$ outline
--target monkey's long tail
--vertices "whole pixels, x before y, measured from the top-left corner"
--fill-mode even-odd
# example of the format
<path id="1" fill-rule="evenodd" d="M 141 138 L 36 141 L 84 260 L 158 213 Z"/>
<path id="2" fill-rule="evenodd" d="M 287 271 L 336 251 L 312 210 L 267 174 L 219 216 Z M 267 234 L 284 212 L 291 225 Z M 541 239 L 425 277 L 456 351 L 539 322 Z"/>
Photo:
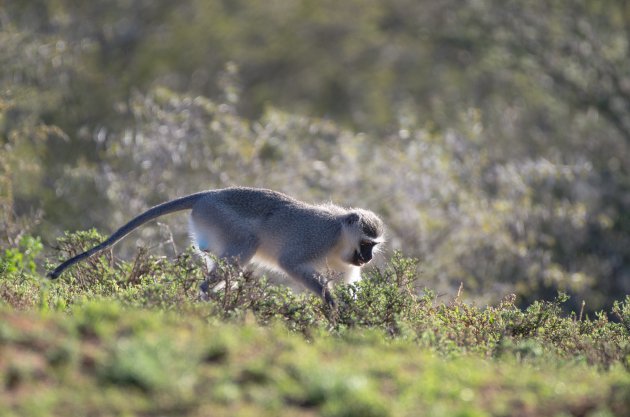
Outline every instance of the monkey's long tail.
<path id="1" fill-rule="evenodd" d="M 61 264 L 54 270 L 48 274 L 48 278 L 55 279 L 67 268 L 78 262 L 95 254 L 113 245 L 135 229 L 147 222 L 163 215 L 179 211 L 191 209 L 200 198 L 207 194 L 207 191 L 193 194 L 161 204 L 151 208 L 133 219 L 119 229 L 102 243 L 86 251 L 67 260 Z"/>

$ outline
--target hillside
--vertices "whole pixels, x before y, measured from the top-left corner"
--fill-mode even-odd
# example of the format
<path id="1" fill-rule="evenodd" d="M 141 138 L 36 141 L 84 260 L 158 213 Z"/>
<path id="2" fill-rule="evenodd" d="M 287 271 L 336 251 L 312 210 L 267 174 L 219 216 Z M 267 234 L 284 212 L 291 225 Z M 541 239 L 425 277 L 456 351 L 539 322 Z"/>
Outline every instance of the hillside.
<path id="1" fill-rule="evenodd" d="M 521 311 L 509 294 L 499 305 L 477 306 L 466 303 L 464 294 L 447 300 L 426 289 L 417 297 L 416 261 L 396 254 L 383 269 L 372 269 L 357 285 L 337 287 L 338 310 L 332 311 L 311 294 L 297 295 L 286 287 L 269 284 L 264 278 L 224 265 L 220 274 L 229 286 L 215 292 L 209 302 L 196 301 L 196 285 L 204 270 L 187 251 L 173 262 L 148 256 L 143 249 L 132 263 L 112 263 L 108 256 L 93 259 L 68 271 L 59 281 L 50 283 L 28 268 L 28 253 L 3 259 L 3 272 L 0 278 L 0 373 L 3 379 L 0 394 L 0 414 L 10 416 L 124 415 L 135 416 L 282 416 L 598 416 L 626 416 L 630 411 L 630 300 L 617 304 L 611 314 L 620 322 L 610 322 L 604 313 L 591 317 L 562 313 L 561 305 L 567 298 L 561 294 L 552 302 L 537 302 Z M 79 242 L 94 233 L 67 237 Z"/>

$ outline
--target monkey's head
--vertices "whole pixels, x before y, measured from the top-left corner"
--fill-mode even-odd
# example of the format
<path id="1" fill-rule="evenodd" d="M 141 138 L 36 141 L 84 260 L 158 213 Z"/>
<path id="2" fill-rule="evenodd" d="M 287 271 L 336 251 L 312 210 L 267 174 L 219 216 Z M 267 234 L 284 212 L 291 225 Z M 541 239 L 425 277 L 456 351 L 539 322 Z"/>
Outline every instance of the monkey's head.
<path id="1" fill-rule="evenodd" d="M 384 242 L 384 225 L 381 219 L 377 215 L 370 211 L 361 209 L 352 209 L 350 213 L 346 215 L 344 221 L 350 242 L 352 243 L 352 251 L 347 260 L 350 264 L 361 267 L 371 261 L 378 245 Z"/>

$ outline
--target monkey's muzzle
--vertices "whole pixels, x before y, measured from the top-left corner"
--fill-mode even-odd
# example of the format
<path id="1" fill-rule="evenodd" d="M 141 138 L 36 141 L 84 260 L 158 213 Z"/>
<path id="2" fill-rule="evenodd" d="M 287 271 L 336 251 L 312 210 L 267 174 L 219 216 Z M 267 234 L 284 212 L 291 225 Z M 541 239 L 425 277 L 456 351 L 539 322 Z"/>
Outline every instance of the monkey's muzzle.
<path id="1" fill-rule="evenodd" d="M 370 261 L 371 257 L 371 256 L 366 259 L 360 252 L 356 251 L 354 254 L 352 261 L 352 264 L 356 266 L 361 267 Z"/>

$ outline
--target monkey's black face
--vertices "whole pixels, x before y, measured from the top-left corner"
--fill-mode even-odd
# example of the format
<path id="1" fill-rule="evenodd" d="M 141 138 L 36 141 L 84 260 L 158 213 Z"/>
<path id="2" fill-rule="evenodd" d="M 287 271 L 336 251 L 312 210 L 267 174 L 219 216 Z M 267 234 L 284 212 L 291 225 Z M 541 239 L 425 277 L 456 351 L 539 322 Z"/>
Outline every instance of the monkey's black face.
<path id="1" fill-rule="evenodd" d="M 361 241 L 359 249 L 354 251 L 353 258 L 351 263 L 356 266 L 362 266 L 367 263 L 372 259 L 373 255 L 373 249 L 377 243 L 370 241 Z"/>

